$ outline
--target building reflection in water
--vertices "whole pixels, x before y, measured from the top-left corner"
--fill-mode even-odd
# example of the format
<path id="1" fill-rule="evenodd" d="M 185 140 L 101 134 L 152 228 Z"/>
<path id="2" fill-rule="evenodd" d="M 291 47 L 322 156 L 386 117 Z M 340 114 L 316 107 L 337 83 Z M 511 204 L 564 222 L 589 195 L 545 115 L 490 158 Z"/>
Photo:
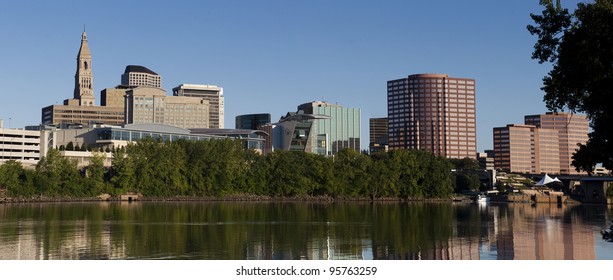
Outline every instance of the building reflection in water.
<path id="1" fill-rule="evenodd" d="M 596 259 L 595 250 L 595 239 L 598 234 L 594 232 L 593 227 L 585 221 L 585 215 L 582 211 L 582 206 L 535 205 L 529 204 L 494 204 L 486 206 L 486 211 L 480 210 L 481 225 L 480 234 L 460 237 L 464 224 L 454 224 L 454 234 L 449 239 L 437 241 L 431 248 L 403 254 L 395 253 L 393 249 L 388 246 L 374 247 L 375 259 L 415 259 L 438 260 L 472 260 L 487 259 L 510 260 L 592 260 Z"/>
<path id="2" fill-rule="evenodd" d="M 189 259 L 250 259 L 255 260 L 278 259 L 343 260 L 380 259 L 435 260 L 473 260 L 488 259 L 511 260 L 596 260 L 595 250 L 598 226 L 606 222 L 606 208 L 593 211 L 582 206 L 514 204 L 491 204 L 481 208 L 474 205 L 420 206 L 392 205 L 310 206 L 242 205 L 149 205 L 143 209 L 142 204 L 102 204 L 91 206 L 74 205 L 70 206 L 44 207 L 36 204 L 22 205 L 0 205 L 0 259 L 10 260 L 33 259 L 137 259 L 166 258 Z M 287 213 L 301 218 L 280 223 Z M 221 220 L 204 223 L 200 221 L 222 216 Z M 282 215 L 274 221 L 270 220 L 271 215 Z M 140 221 L 143 215 L 153 220 Z M 354 218 L 357 214 L 361 217 L 358 222 Z"/>
<path id="3" fill-rule="evenodd" d="M 580 206 L 560 207 L 553 205 L 535 205 L 519 204 L 504 208 L 507 212 L 497 215 L 500 222 L 499 232 L 496 236 L 498 256 L 499 259 L 534 260 L 595 260 L 595 234 L 592 228 L 584 222 L 578 211 L 572 209 L 579 210 Z"/>

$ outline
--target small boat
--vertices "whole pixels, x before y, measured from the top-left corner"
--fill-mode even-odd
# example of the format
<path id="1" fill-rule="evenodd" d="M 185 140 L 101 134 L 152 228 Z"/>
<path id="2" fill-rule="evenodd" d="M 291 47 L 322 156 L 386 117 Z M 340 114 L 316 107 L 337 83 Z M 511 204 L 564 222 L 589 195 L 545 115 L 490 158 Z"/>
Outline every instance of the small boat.
<path id="1" fill-rule="evenodd" d="M 489 202 L 490 198 L 488 196 L 479 194 L 475 198 L 475 202 L 478 203 L 485 203 Z"/>
<path id="2" fill-rule="evenodd" d="M 613 225 L 612 225 L 607 229 L 603 229 L 601 230 L 602 238 L 605 239 L 612 239 L 613 237 Z"/>

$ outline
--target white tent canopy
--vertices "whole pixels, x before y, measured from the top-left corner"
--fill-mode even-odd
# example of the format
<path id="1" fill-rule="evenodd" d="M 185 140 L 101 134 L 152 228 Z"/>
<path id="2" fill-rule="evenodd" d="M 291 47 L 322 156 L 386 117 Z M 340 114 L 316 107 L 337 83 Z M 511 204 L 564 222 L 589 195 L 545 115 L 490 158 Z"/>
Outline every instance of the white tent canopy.
<path id="1" fill-rule="evenodd" d="M 550 183 L 555 182 L 561 182 L 557 177 L 554 179 L 553 179 L 549 176 L 546 173 L 545 176 L 537 183 L 535 184 L 538 186 L 544 186 Z"/>

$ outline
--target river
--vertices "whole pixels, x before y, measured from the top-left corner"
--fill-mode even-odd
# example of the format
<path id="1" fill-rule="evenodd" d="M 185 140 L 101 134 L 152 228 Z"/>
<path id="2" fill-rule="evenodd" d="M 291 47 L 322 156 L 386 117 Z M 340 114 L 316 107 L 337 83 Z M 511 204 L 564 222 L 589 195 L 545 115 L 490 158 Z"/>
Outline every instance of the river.
<path id="1" fill-rule="evenodd" d="M 87 203 L 42 203 L 0 204 L 0 259 L 8 260 L 79 259 L 183 259 L 210 260 L 280 260 L 284 259 L 347 260 L 361 259 L 488 260 L 571 260 L 613 260 L 613 243 L 602 239 L 600 230 L 608 224 L 612 211 L 607 206 L 589 205 L 564 205 L 498 204 L 410 203 L 388 202 L 382 203 L 262 202 L 91 202 Z"/>

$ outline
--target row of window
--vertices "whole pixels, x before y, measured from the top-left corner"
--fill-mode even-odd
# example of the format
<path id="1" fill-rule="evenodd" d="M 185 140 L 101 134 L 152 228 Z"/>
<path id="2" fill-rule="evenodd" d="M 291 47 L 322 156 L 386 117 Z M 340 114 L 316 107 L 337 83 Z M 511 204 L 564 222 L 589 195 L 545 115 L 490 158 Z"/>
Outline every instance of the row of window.
<path id="1" fill-rule="evenodd" d="M 422 98 L 432 99 L 433 98 L 438 98 L 438 101 L 441 102 L 443 97 L 448 98 L 461 98 L 473 100 L 475 97 L 474 92 L 468 92 L 470 93 L 463 92 L 462 94 L 458 94 L 458 91 L 448 92 L 444 94 L 440 92 L 430 91 L 426 90 L 414 91 L 410 91 L 393 93 L 388 95 L 388 100 L 401 99 L 409 100 L 411 98 L 415 99 Z"/>
<path id="2" fill-rule="evenodd" d="M 390 91 L 388 91 L 388 96 L 393 96 L 406 94 L 431 93 L 429 94 L 436 93 L 442 94 L 444 93 L 439 90 L 427 89 L 409 89 L 411 90 Z M 450 89 L 446 92 L 449 93 L 454 93 L 467 94 L 470 96 L 475 94 L 475 91 L 472 89 L 464 90 L 466 89 Z"/>
<path id="3" fill-rule="evenodd" d="M 398 80 L 392 81 L 388 81 L 388 85 L 391 85 L 406 84 L 407 82 L 411 84 L 428 83 L 443 83 L 443 79 L 400 79 Z M 446 82 L 452 84 L 467 84 L 472 85 L 476 82 L 473 80 L 466 80 L 460 79 L 449 78 L 445 79 Z"/>
<path id="4" fill-rule="evenodd" d="M 410 85 L 392 86 L 388 86 L 388 91 L 394 91 L 406 89 L 416 89 L 420 88 L 427 89 L 433 88 L 442 89 L 444 85 L 440 84 L 412 84 Z M 446 84 L 445 83 L 444 88 L 449 89 L 470 89 L 474 91 L 475 87 L 471 85 L 465 86 L 467 85 L 452 85 Z"/>

